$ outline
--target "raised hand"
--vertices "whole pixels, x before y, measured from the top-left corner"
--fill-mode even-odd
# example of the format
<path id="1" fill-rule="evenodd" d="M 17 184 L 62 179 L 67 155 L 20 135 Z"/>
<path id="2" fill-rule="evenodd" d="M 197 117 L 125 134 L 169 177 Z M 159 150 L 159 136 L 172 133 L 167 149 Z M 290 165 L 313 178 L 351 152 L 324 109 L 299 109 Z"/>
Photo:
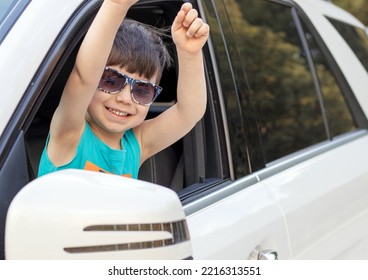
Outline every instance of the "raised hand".
<path id="1" fill-rule="evenodd" d="M 209 24 L 204 23 L 202 19 L 198 17 L 198 13 L 196 9 L 194 9 L 190 3 L 183 4 L 174 21 L 171 28 L 172 36 L 173 40 L 176 45 L 178 49 L 190 53 L 195 53 L 201 50 L 203 46 L 206 42 L 208 38 L 209 32 Z"/>

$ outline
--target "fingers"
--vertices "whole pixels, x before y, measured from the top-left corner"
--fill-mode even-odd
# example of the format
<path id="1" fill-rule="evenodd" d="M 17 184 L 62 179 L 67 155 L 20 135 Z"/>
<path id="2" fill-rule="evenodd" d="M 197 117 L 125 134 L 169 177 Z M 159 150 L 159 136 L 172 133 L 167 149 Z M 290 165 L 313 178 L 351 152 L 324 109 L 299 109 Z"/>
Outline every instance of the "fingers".
<path id="1" fill-rule="evenodd" d="M 198 12 L 195 8 L 194 10 L 191 3 L 186 3 L 184 4 L 183 4 L 173 24 L 173 28 L 174 30 L 178 30 L 179 28 L 183 27 L 187 29 L 186 34 L 188 37 L 199 37 L 205 35 L 207 35 L 209 31 L 209 26 L 203 22 L 202 18 L 198 18 Z"/>
<path id="2" fill-rule="evenodd" d="M 187 36 L 190 37 L 198 37 L 208 35 L 209 31 L 209 26 L 203 22 L 203 20 L 199 18 L 196 18 L 190 25 L 186 33 Z"/>
<path id="3" fill-rule="evenodd" d="M 185 19 L 186 14 L 192 9 L 192 7 L 191 3 L 187 3 L 183 4 L 175 19 L 173 23 L 172 28 L 174 31 L 179 29 L 184 26 L 183 23 Z"/>
<path id="4" fill-rule="evenodd" d="M 188 3 L 184 3 L 181 7 L 180 11 L 182 11 L 186 14 L 188 12 L 193 8 L 191 3 L 187 2 Z"/>
<path id="5" fill-rule="evenodd" d="M 192 23 L 192 22 L 198 18 L 198 14 L 197 10 L 193 9 L 190 9 L 185 15 L 184 19 L 182 23 L 184 27 L 188 28 Z"/>

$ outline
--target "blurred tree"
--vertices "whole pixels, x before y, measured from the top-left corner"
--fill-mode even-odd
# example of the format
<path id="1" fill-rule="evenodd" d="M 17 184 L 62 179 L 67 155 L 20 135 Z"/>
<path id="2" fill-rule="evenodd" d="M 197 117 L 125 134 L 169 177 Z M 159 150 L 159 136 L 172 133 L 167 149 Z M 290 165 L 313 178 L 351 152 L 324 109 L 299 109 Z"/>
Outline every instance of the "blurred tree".
<path id="1" fill-rule="evenodd" d="M 367 26 L 368 26 L 368 1 L 366 0 L 333 0 L 332 2 L 338 6 L 348 11 L 358 18 L 361 21 Z"/>

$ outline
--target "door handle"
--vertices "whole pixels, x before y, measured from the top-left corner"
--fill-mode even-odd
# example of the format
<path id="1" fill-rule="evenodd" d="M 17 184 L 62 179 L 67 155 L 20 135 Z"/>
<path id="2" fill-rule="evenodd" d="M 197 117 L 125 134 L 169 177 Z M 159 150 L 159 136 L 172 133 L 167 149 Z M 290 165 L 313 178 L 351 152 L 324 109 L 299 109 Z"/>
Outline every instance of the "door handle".
<path id="1" fill-rule="evenodd" d="M 278 255 L 277 251 L 271 250 L 262 250 L 258 252 L 257 260 L 278 260 Z"/>

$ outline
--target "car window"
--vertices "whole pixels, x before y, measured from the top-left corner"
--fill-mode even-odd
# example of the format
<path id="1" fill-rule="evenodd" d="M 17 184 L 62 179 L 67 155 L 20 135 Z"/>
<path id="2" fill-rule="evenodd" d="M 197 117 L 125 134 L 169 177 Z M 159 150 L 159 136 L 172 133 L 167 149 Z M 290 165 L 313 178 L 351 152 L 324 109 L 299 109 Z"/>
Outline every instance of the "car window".
<path id="1" fill-rule="evenodd" d="M 240 61 L 233 61 L 233 63 L 240 63 L 244 66 L 250 94 L 252 103 L 255 109 L 258 122 L 259 135 L 262 143 L 265 162 L 269 163 L 277 159 L 326 139 L 325 125 L 314 83 L 297 31 L 292 18 L 290 7 L 266 1 L 252 0 L 239 0 L 233 10 L 228 10 L 229 18 L 232 23 L 239 53 L 241 57 Z"/>
<path id="2" fill-rule="evenodd" d="M 364 30 L 359 28 L 340 21 L 335 19 L 328 18 L 329 20 L 344 39 L 348 44 L 353 51 L 361 62 L 364 67 L 368 72 L 368 38 L 367 34 Z"/>
<path id="3" fill-rule="evenodd" d="M 303 28 L 305 33 L 305 37 L 307 41 L 317 74 L 321 91 L 323 97 L 324 109 L 326 113 L 326 117 L 328 121 L 329 135 L 332 139 L 337 136 L 356 129 L 358 125 L 356 120 L 353 119 L 353 114 L 350 109 L 353 105 L 349 107 L 348 104 L 352 100 L 345 96 L 334 75 L 332 69 L 328 63 L 326 57 L 321 49 L 318 45 L 316 40 L 312 33 L 308 31 L 307 25 L 303 24 Z"/>
<path id="4" fill-rule="evenodd" d="M 237 76 L 237 84 L 242 86 L 239 95 L 247 96 L 249 102 L 244 102 L 245 98 L 239 97 L 239 103 L 244 119 L 244 123 L 252 123 L 248 112 L 254 112 L 257 123 L 257 135 L 260 139 L 263 159 L 265 165 L 293 153 L 353 130 L 357 127 L 348 106 L 348 98 L 343 95 L 343 91 L 325 56 L 312 34 L 304 24 L 305 35 L 301 31 L 300 26 L 296 24 L 296 14 L 292 12 L 292 7 L 269 1 L 249 0 L 237 0 L 226 6 L 227 17 L 231 25 L 231 30 L 223 33 L 229 42 L 231 36 L 235 42 L 235 47 L 229 49 L 233 69 L 242 76 Z M 240 149 L 251 151 L 258 149 L 254 146 L 244 145 L 248 140 L 244 137 L 241 141 L 232 141 L 232 145 Z M 235 173 L 237 178 L 246 174 L 245 170 L 238 169 Z M 245 165 L 243 160 L 238 161 L 234 156 L 234 166 Z M 301 34 L 307 38 L 306 42 L 301 40 Z M 259 165 L 251 170 L 259 169 Z M 252 157 L 252 151 L 247 153 Z M 310 49 L 306 52 L 307 44 Z M 240 139 L 238 136 L 231 139 Z"/>
<path id="5" fill-rule="evenodd" d="M 249 173 L 263 166 L 262 150 L 258 149 L 259 145 L 258 129 L 253 108 L 249 98 L 249 91 L 246 79 L 246 75 L 238 53 L 235 38 L 236 37 L 233 33 L 234 28 L 228 18 L 232 16 L 232 12 L 236 13 L 238 9 L 235 1 L 225 2 L 221 0 L 215 1 L 216 8 L 216 12 L 213 16 L 208 18 L 211 28 L 211 38 L 215 52 L 217 62 L 218 76 L 221 88 L 221 92 L 220 96 L 223 101 L 223 110 L 226 111 L 226 119 L 224 123 L 225 128 L 228 132 L 228 145 L 230 146 L 229 157 L 231 157 L 230 165 L 230 173 L 232 178 L 236 178 Z M 236 20 L 239 20 L 239 28 L 246 28 L 241 21 L 243 17 L 239 16 Z M 248 149 L 251 145 L 252 149 Z M 256 158 L 261 160 L 253 160 Z"/>

